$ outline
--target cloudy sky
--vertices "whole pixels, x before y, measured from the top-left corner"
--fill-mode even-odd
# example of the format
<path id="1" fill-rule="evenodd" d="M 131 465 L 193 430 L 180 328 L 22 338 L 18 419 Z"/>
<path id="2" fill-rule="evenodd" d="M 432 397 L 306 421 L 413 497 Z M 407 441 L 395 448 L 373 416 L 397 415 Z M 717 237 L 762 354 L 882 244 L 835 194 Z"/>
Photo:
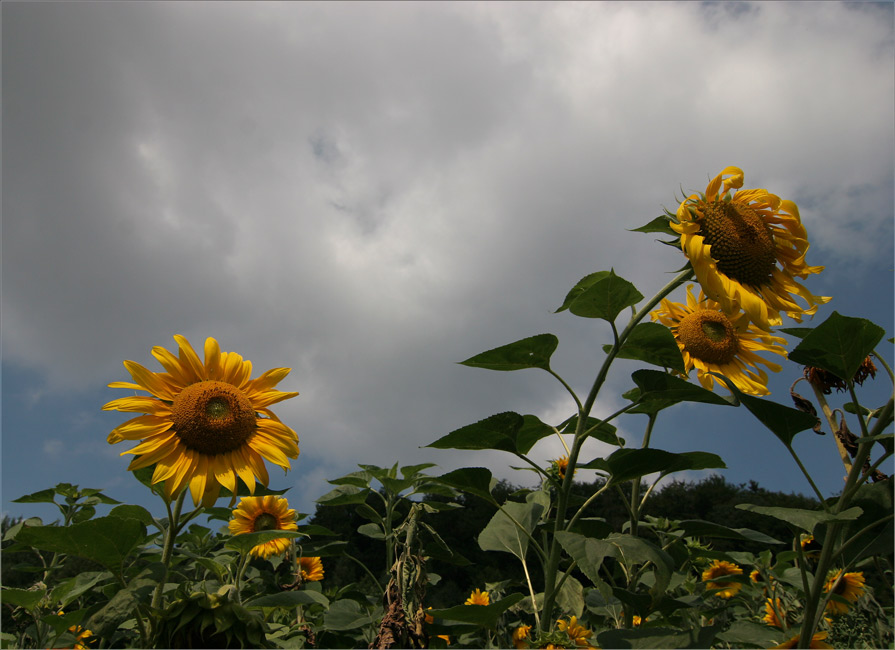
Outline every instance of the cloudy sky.
<path id="1" fill-rule="evenodd" d="M 500 374 L 456 365 L 476 353 L 535 334 L 553 331 L 561 340 L 552 367 L 586 395 L 611 335 L 605 323 L 552 313 L 581 276 L 611 268 L 652 296 L 685 261 L 680 253 L 630 229 L 643 225 L 730 164 L 745 169 L 747 187 L 764 187 L 799 204 L 812 244 L 807 262 L 828 267 L 806 283 L 815 294 L 834 296 L 815 322 L 833 312 L 870 318 L 893 331 L 893 49 L 893 4 L 736 3 L 4 3 L 2 7 L 2 487 L 3 513 L 55 517 L 52 508 L 11 504 L 13 498 L 66 481 L 160 510 L 126 470 L 125 443 L 110 447 L 105 435 L 127 416 L 99 410 L 104 403 L 127 393 L 105 385 L 126 378 L 124 358 L 161 370 L 149 352 L 155 344 L 175 349 L 175 332 L 200 346 L 208 335 L 253 361 L 256 371 L 286 365 L 294 370 L 279 387 L 302 393 L 275 410 L 301 436 L 301 454 L 288 475 L 272 470 L 272 481 L 305 513 L 329 487 L 325 481 L 356 469 L 357 464 L 438 462 L 435 473 L 473 464 L 525 485 L 531 478 L 508 468 L 519 461 L 505 454 L 420 449 L 444 434 L 497 412 L 515 409 L 557 425 L 574 407 L 557 382 L 540 370 Z M 728 480 L 805 493 L 810 488 L 778 441 L 742 409 L 679 406 L 662 414 L 652 444 L 671 451 L 706 450 L 723 456 Z M 796 441 L 826 495 L 841 487 L 842 470 L 831 438 L 805 432 Z M 619 407 L 636 363 L 618 362 L 594 413 L 604 416 Z M 639 444 L 646 418 L 633 415 L 617 423 L 630 444 Z M 800 368 L 791 363 L 771 385 L 781 403 Z M 558 440 L 544 440 L 533 452 L 541 460 L 561 454 Z M 881 378 L 865 392 L 870 403 L 882 401 L 890 386 Z M 594 444 L 582 458 L 606 453 Z"/>

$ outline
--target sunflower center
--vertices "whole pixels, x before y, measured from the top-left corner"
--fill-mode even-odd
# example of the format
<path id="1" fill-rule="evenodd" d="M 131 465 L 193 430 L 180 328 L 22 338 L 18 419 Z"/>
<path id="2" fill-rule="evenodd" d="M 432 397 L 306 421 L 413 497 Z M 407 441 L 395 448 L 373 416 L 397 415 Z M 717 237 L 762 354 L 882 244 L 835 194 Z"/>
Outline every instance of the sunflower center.
<path id="1" fill-rule="evenodd" d="M 716 260 L 719 271 L 743 284 L 758 287 L 768 284 L 776 264 L 776 250 L 773 235 L 758 213 L 747 206 L 729 201 L 713 201 L 706 204 L 702 229 L 705 243 L 711 246 L 710 255 Z"/>
<path id="2" fill-rule="evenodd" d="M 177 435 L 187 448 L 209 456 L 232 451 L 242 446 L 256 429 L 256 414 L 252 404 L 244 393 L 234 386 L 223 382 L 210 380 L 197 382 L 186 387 L 174 399 L 172 405 L 172 418 Z"/>
<path id="3" fill-rule="evenodd" d="M 739 350 L 739 344 L 737 334 L 733 325 L 725 315 L 717 311 L 704 309 L 695 311 L 683 318 L 678 326 L 677 334 L 685 349 L 690 355 L 705 362 L 715 364 L 726 364 L 732 361 Z"/>
<path id="4" fill-rule="evenodd" d="M 279 521 L 274 515 L 265 512 L 261 514 L 254 520 L 253 527 L 253 532 L 256 532 L 268 530 L 279 530 Z"/>

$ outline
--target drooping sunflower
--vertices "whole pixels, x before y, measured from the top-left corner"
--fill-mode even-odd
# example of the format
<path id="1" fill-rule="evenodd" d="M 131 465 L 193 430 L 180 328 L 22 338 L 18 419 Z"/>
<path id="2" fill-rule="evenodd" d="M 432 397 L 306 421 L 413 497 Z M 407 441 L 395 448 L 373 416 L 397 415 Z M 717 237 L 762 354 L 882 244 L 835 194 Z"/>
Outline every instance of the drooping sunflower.
<path id="1" fill-rule="evenodd" d="M 780 598 L 775 598 L 773 603 L 769 597 L 765 603 L 765 613 L 761 620 L 768 625 L 782 629 L 784 626 L 782 622 L 781 617 L 785 618 L 785 613 L 782 607 L 782 602 Z"/>
<path id="2" fill-rule="evenodd" d="M 823 266 L 807 266 L 805 259 L 809 244 L 796 204 L 761 189 L 742 189 L 744 172 L 736 167 L 727 167 L 710 181 L 704 194 L 693 194 L 682 202 L 677 211 L 677 222 L 670 222 L 670 227 L 681 235 L 681 246 L 706 294 L 719 303 L 727 313 L 743 309 L 752 321 L 764 330 L 782 323 L 781 312 L 800 322 L 803 314 L 813 315 L 819 305 L 829 301 L 828 297 L 815 296 L 794 279 L 822 272 Z M 804 307 L 795 301 L 796 295 L 808 304 Z"/>
<path id="3" fill-rule="evenodd" d="M 813 635 L 808 647 L 811 649 L 831 649 L 835 647 L 824 642 L 828 634 L 827 632 L 820 632 Z M 797 635 L 774 647 L 774 650 L 783 649 L 793 649 L 798 647 L 799 635 Z"/>
<path id="4" fill-rule="evenodd" d="M 299 453 L 297 434 L 268 409 L 272 404 L 297 396 L 298 392 L 283 392 L 273 388 L 290 373 L 288 368 L 274 368 L 251 380 L 252 363 L 233 352 L 221 352 L 217 340 L 206 338 L 204 363 L 184 336 L 174 335 L 180 349 L 177 356 L 160 346 L 154 347 L 151 352 L 167 372 L 153 372 L 132 361 L 123 362 L 135 382 L 111 382 L 108 387 L 146 391 L 151 395 L 119 398 L 104 405 L 102 409 L 144 413 L 115 428 L 107 437 L 110 445 L 126 440 L 143 441 L 132 449 L 122 453 L 136 456 L 127 468 L 131 471 L 155 465 L 151 483 L 164 482 L 164 495 L 169 501 L 188 485 L 194 504 L 212 505 L 218 496 L 222 485 L 234 495 L 231 505 L 236 501 L 237 476 L 253 494 L 257 478 L 265 486 L 269 481 L 265 459 L 287 470 Z"/>
<path id="5" fill-rule="evenodd" d="M 741 568 L 736 564 L 725 561 L 713 560 L 710 566 L 702 574 L 702 581 L 707 583 L 706 589 L 722 589 L 714 595 L 724 599 L 729 599 L 736 595 L 742 587 L 742 584 L 738 582 L 716 581 L 715 579 L 722 576 L 739 575 L 743 573 Z"/>
<path id="6" fill-rule="evenodd" d="M 589 640 L 593 632 L 585 628 L 577 622 L 577 616 L 571 616 L 569 620 L 561 619 L 557 620 L 557 626 L 559 630 L 567 633 L 570 638 L 577 646 L 584 647 L 591 647 Z"/>
<path id="7" fill-rule="evenodd" d="M 300 557 L 297 562 L 299 573 L 303 582 L 312 582 L 324 580 L 324 568 L 320 557 L 315 556 L 313 557 Z"/>
<path id="8" fill-rule="evenodd" d="M 270 530 L 286 530 L 291 531 L 298 530 L 295 522 L 296 512 L 288 507 L 288 501 L 284 498 L 273 495 L 268 495 L 261 497 L 244 497 L 233 511 L 233 518 L 229 523 L 230 534 L 235 535 Z M 273 555 L 282 554 L 290 547 L 290 538 L 280 538 L 271 540 L 253 547 L 250 552 L 253 556 L 266 559 Z"/>
<path id="9" fill-rule="evenodd" d="M 824 587 L 824 592 L 832 592 L 852 603 L 856 603 L 865 590 L 865 579 L 862 572 L 851 572 L 843 574 L 843 570 L 839 570 L 835 573 L 830 575 Z M 848 605 L 831 599 L 827 602 L 826 611 L 834 615 L 844 614 L 848 609 Z"/>
<path id="10" fill-rule="evenodd" d="M 477 588 L 471 594 L 464 604 L 467 605 L 490 605 L 490 597 L 488 591 L 482 591 Z"/>
<path id="11" fill-rule="evenodd" d="M 651 312 L 651 318 L 669 327 L 673 334 L 683 357 L 687 374 L 696 369 L 699 382 L 707 389 L 712 390 L 715 384 L 724 385 L 720 379 L 707 373 L 715 372 L 728 377 L 743 393 L 761 395 L 769 394 L 767 387 L 768 375 L 759 365 L 764 366 L 774 372 L 780 372 L 781 366 L 760 356 L 757 352 L 769 352 L 786 357 L 785 339 L 770 334 L 754 326 L 745 312 L 733 314 L 725 313 L 718 302 L 708 299 L 701 290 L 698 299 L 693 296 L 692 285 L 687 285 L 687 304 L 675 303 L 663 298 L 659 308 Z"/>

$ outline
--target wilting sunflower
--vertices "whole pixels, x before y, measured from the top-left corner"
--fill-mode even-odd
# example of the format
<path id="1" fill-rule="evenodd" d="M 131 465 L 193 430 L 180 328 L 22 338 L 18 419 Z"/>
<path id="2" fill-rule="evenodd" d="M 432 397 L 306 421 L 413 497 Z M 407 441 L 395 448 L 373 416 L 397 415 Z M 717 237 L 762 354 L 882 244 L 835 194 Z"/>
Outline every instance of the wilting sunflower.
<path id="1" fill-rule="evenodd" d="M 742 574 L 742 569 L 735 564 L 725 561 L 713 560 L 710 566 L 702 574 L 702 581 L 707 582 L 706 589 L 722 589 L 714 595 L 726 599 L 732 598 L 743 586 L 738 582 L 715 581 L 715 578 L 731 575 L 738 575 Z"/>
<path id="2" fill-rule="evenodd" d="M 513 645 L 516 650 L 524 650 L 529 648 L 530 646 L 529 640 L 531 627 L 530 625 L 520 624 L 513 632 L 512 637 Z"/>
<path id="3" fill-rule="evenodd" d="M 781 599 L 775 598 L 773 604 L 771 599 L 767 598 L 765 605 L 765 613 L 761 620 L 769 626 L 777 627 L 782 629 L 784 626 L 780 617 L 785 617 Z"/>
<path id="4" fill-rule="evenodd" d="M 490 605 L 490 597 L 488 591 L 482 591 L 477 588 L 471 594 L 464 604 L 467 605 Z"/>
<path id="5" fill-rule="evenodd" d="M 570 638 L 577 646 L 586 647 L 590 647 L 589 639 L 593 632 L 578 624 L 576 616 L 571 616 L 569 620 L 561 619 L 557 620 L 557 626 L 559 630 L 567 633 Z"/>
<path id="6" fill-rule="evenodd" d="M 851 603 L 855 603 L 860 598 L 864 591 L 865 579 L 862 572 L 854 572 L 846 573 L 842 576 L 843 571 L 839 570 L 828 578 L 824 588 L 825 593 L 832 590 L 834 594 L 842 597 Z M 835 615 L 846 613 L 848 609 L 848 605 L 831 599 L 827 602 L 826 611 Z M 834 586 L 839 579 L 838 585 Z"/>
<path id="7" fill-rule="evenodd" d="M 289 508 L 287 499 L 273 495 L 268 495 L 261 497 L 246 497 L 240 500 L 239 504 L 233 512 L 233 518 L 229 523 L 229 530 L 232 535 L 236 535 L 271 530 L 283 530 L 294 531 L 298 529 L 295 521 L 296 511 Z M 250 552 L 254 556 L 266 559 L 273 555 L 282 554 L 290 547 L 290 538 L 280 538 L 271 540 L 253 547 Z"/>
<path id="8" fill-rule="evenodd" d="M 803 314 L 814 315 L 818 305 L 828 302 L 830 298 L 815 296 L 794 279 L 822 272 L 823 266 L 807 266 L 805 259 L 809 244 L 796 204 L 761 189 L 741 190 L 744 174 L 738 167 L 727 167 L 709 183 L 704 194 L 692 194 L 682 202 L 677 211 L 678 223 L 670 222 L 671 228 L 681 234 L 681 246 L 706 294 L 719 303 L 726 313 L 743 309 L 752 321 L 765 330 L 782 323 L 780 311 L 800 322 Z M 808 304 L 805 308 L 794 300 L 797 295 Z"/>
<path id="9" fill-rule="evenodd" d="M 324 580 L 324 570 L 321 557 L 300 557 L 297 562 L 299 572 L 302 582 L 311 582 Z"/>
<path id="10" fill-rule="evenodd" d="M 211 506 L 218 497 L 221 484 L 234 494 L 231 505 L 235 502 L 237 476 L 254 492 L 256 478 L 266 486 L 269 480 L 264 458 L 286 470 L 299 453 L 297 434 L 271 412 L 268 406 L 299 394 L 273 389 L 290 372 L 288 368 L 273 368 L 251 380 L 252 363 L 233 352 L 221 352 L 217 340 L 209 337 L 205 343 L 204 364 L 184 336 L 174 335 L 180 350 L 177 356 L 157 345 L 151 353 L 167 371 L 155 373 L 132 361 L 123 362 L 135 382 L 111 382 L 108 387 L 147 391 L 151 395 L 119 398 L 104 405 L 102 409 L 144 413 L 115 428 L 107 437 L 112 445 L 125 440 L 142 441 L 139 445 L 123 453 L 137 456 L 128 467 L 130 471 L 154 465 L 152 484 L 164 481 L 164 495 L 169 500 L 188 485 L 195 505 Z"/>
<path id="11" fill-rule="evenodd" d="M 763 365 L 773 372 L 780 372 L 781 366 L 762 357 L 756 352 L 769 352 L 785 356 L 784 339 L 769 334 L 753 325 L 744 311 L 734 314 L 725 313 L 718 303 L 707 298 L 701 290 L 698 300 L 692 295 L 692 284 L 687 289 L 687 305 L 663 299 L 659 308 L 651 313 L 651 317 L 670 328 L 681 351 L 687 374 L 696 369 L 699 382 L 707 389 L 712 390 L 715 383 L 724 385 L 720 378 L 707 373 L 715 372 L 728 377 L 743 393 L 761 395 L 769 394 L 767 387 L 768 376 L 766 372 L 757 366 Z"/>
<path id="12" fill-rule="evenodd" d="M 814 633 L 808 647 L 809 649 L 831 649 L 835 647 L 828 644 L 823 641 L 829 633 L 825 632 Z M 774 650 L 783 649 L 793 649 L 798 647 L 799 635 L 795 636 L 777 646 L 774 646 Z"/>

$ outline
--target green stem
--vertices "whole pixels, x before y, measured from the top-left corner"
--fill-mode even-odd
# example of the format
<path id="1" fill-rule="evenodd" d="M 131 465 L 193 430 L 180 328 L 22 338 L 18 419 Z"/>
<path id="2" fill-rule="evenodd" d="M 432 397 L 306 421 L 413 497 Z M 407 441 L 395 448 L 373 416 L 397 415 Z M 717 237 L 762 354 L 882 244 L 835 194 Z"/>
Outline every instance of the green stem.
<path id="1" fill-rule="evenodd" d="M 241 592 L 242 580 L 249 564 L 250 551 L 246 550 L 246 551 L 241 552 L 240 561 L 238 566 L 235 580 L 236 596 L 236 601 L 239 605 L 242 603 L 241 596 Z"/>
<path id="2" fill-rule="evenodd" d="M 343 556 L 353 561 L 363 568 L 366 572 L 368 576 L 372 579 L 374 583 L 377 587 L 379 592 L 385 592 L 379 580 L 372 572 L 367 565 L 367 564 L 361 561 L 357 558 L 352 555 L 345 553 Z"/>
<path id="3" fill-rule="evenodd" d="M 586 422 L 598 394 L 608 375 L 609 368 L 632 330 L 662 299 L 694 276 L 692 267 L 688 267 L 666 285 L 635 314 L 615 342 L 603 362 L 592 387 L 583 405 L 579 410 L 579 417 L 573 444 L 569 459 L 569 467 L 574 468 L 577 463 L 577 458 L 584 440 Z M 568 471 L 558 495 L 554 528 L 554 534 L 547 560 L 545 573 L 544 598 L 541 621 L 541 631 L 545 631 L 544 626 L 551 626 L 552 613 L 556 598 L 556 575 L 561 555 L 561 548 L 556 538 L 556 533 L 561 532 L 565 526 L 565 518 L 572 482 L 573 471 Z"/>
<path id="4" fill-rule="evenodd" d="M 805 477 L 808 481 L 825 511 L 830 512 L 829 507 L 826 503 L 822 494 L 791 445 L 786 445 L 787 449 L 794 459 Z"/>
<path id="5" fill-rule="evenodd" d="M 838 428 L 834 415 L 826 400 L 822 391 L 812 384 L 811 385 L 812 389 L 831 430 L 833 440 L 836 446 L 842 462 L 845 468 L 846 473 L 850 472 L 851 468 L 851 458 L 837 434 Z"/>
<path id="6" fill-rule="evenodd" d="M 184 500 L 186 496 L 187 490 L 183 489 L 177 499 L 174 507 L 173 514 L 169 502 L 165 500 L 165 504 L 168 514 L 168 525 L 165 532 L 165 537 L 162 556 L 162 563 L 164 567 L 163 578 L 156 587 L 154 591 L 150 607 L 154 610 L 160 608 L 163 589 L 168 577 L 170 563 L 173 552 L 174 542 L 177 536 L 179 519 Z"/>
<path id="7" fill-rule="evenodd" d="M 630 498 L 630 534 L 636 537 L 638 534 L 640 511 L 640 495 L 641 481 L 639 476 L 632 481 L 632 486 Z M 656 420 L 658 412 L 653 412 L 648 415 L 648 423 L 645 432 L 641 448 L 645 449 L 649 447 L 652 430 Z"/>

